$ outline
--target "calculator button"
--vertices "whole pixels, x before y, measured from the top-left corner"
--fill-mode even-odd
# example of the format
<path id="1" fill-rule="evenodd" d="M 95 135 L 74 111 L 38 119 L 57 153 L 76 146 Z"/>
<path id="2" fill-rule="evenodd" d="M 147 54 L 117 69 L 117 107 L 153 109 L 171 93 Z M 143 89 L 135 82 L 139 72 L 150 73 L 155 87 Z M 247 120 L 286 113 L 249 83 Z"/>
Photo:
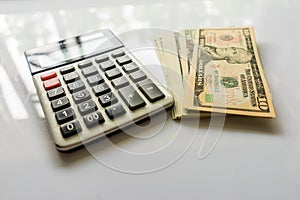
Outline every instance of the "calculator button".
<path id="1" fill-rule="evenodd" d="M 122 75 L 121 71 L 117 68 L 112 69 L 110 70 L 105 72 L 106 77 L 110 80 L 117 78 L 121 76 L 122 76 Z"/>
<path id="2" fill-rule="evenodd" d="M 79 74 L 76 72 L 73 72 L 63 75 L 63 78 L 66 83 L 70 83 L 80 79 Z"/>
<path id="3" fill-rule="evenodd" d="M 125 56 L 120 57 L 119 56 L 116 60 L 118 64 L 122 66 L 122 65 L 127 64 L 133 61 L 131 59 L 128 55 L 123 55 Z"/>
<path id="4" fill-rule="evenodd" d="M 75 68 L 72 66 L 67 66 L 69 67 L 65 67 L 61 69 L 60 68 L 60 72 L 62 75 L 75 71 Z"/>
<path id="5" fill-rule="evenodd" d="M 56 77 L 51 79 L 50 79 L 43 82 L 43 83 L 45 90 L 50 90 L 57 87 L 61 86 L 61 84 L 60 80 Z"/>
<path id="6" fill-rule="evenodd" d="M 70 107 L 70 103 L 67 97 L 64 97 L 51 101 L 51 105 L 54 112 L 55 110 L 55 112 L 66 108 L 69 107 Z"/>
<path id="7" fill-rule="evenodd" d="M 105 122 L 105 120 L 101 113 L 100 112 L 97 112 L 90 114 L 83 117 L 85 123 L 88 128 L 91 128 L 97 125 L 101 124 Z"/>
<path id="8" fill-rule="evenodd" d="M 129 73 L 135 72 L 135 71 L 139 70 L 139 67 L 135 64 L 137 63 L 132 62 L 131 63 L 123 65 L 123 67 L 122 67 L 124 71 L 124 72 L 128 74 Z"/>
<path id="9" fill-rule="evenodd" d="M 81 61 L 78 65 L 79 68 L 81 69 L 87 67 L 94 65 L 93 64 L 91 60 L 83 60 L 85 61 Z"/>
<path id="10" fill-rule="evenodd" d="M 109 118 L 112 119 L 116 118 L 117 117 L 125 114 L 126 112 L 122 105 L 120 103 L 116 103 L 118 104 L 115 104 L 106 108 L 105 111 Z"/>
<path id="11" fill-rule="evenodd" d="M 52 89 L 47 92 L 48 99 L 51 100 L 52 100 L 65 96 L 65 92 L 63 88 L 62 87 L 59 87 Z"/>
<path id="12" fill-rule="evenodd" d="M 41 80 L 44 81 L 57 77 L 57 76 L 56 72 L 49 72 L 49 73 L 42 75 L 41 76 Z"/>
<path id="13" fill-rule="evenodd" d="M 109 60 L 104 62 L 99 64 L 100 69 L 103 71 L 105 71 L 115 68 L 115 65 L 113 61 Z"/>
<path id="14" fill-rule="evenodd" d="M 122 50 L 118 50 L 114 52 L 111 54 L 112 57 L 115 58 L 125 55 L 125 52 Z"/>
<path id="15" fill-rule="evenodd" d="M 75 114 L 72 108 L 68 108 L 66 109 L 55 113 L 56 119 L 59 124 L 62 124 L 72 120 L 76 118 Z"/>
<path id="16" fill-rule="evenodd" d="M 85 88 L 85 86 L 82 80 L 78 80 L 78 81 L 71 83 L 70 83 L 67 85 L 70 92 L 71 93 L 79 91 Z"/>
<path id="17" fill-rule="evenodd" d="M 93 112 L 97 110 L 98 110 L 98 109 L 94 101 L 93 100 L 89 100 L 87 101 L 86 101 L 82 103 L 78 104 L 78 109 L 81 115 L 85 115 Z"/>
<path id="18" fill-rule="evenodd" d="M 90 67 L 89 67 L 82 69 L 82 74 L 86 77 L 97 74 L 98 73 L 97 69 L 93 66 L 92 66 Z"/>
<path id="19" fill-rule="evenodd" d="M 98 63 L 98 64 L 109 60 L 109 57 L 106 55 L 100 55 L 102 56 L 98 56 L 95 58 L 95 62 Z"/>
<path id="20" fill-rule="evenodd" d="M 137 84 L 137 86 L 141 91 L 147 98 L 152 103 L 165 97 L 165 96 L 160 90 L 151 80 L 147 79 Z"/>
<path id="21" fill-rule="evenodd" d="M 81 132 L 82 130 L 80 123 L 76 120 L 77 121 L 73 121 L 68 123 L 61 126 L 60 128 L 63 138 L 66 138 L 74 135 Z"/>
<path id="22" fill-rule="evenodd" d="M 126 77 L 122 76 L 124 77 L 122 77 L 112 80 L 112 84 L 114 88 L 118 89 L 126 86 L 130 84 L 129 83 Z"/>
<path id="23" fill-rule="evenodd" d="M 122 98 L 125 102 L 127 106 L 128 106 L 130 110 L 135 110 L 142 107 L 146 105 L 145 101 L 144 101 L 134 88 L 131 86 L 126 86 L 128 87 L 121 88 L 119 91 L 119 93 Z"/>
<path id="24" fill-rule="evenodd" d="M 92 89 L 95 95 L 98 96 L 99 96 L 106 93 L 110 92 L 111 90 L 107 84 L 106 83 L 102 83 L 102 84 L 94 86 L 93 85 L 93 89 Z"/>
<path id="25" fill-rule="evenodd" d="M 134 72 L 129 75 L 130 79 L 135 82 L 138 82 L 142 80 L 147 78 L 146 74 L 142 71 L 140 70 L 135 72 Z"/>
<path id="26" fill-rule="evenodd" d="M 118 100 L 115 95 L 111 92 L 107 94 L 105 94 L 99 97 L 99 101 L 102 106 L 105 107 L 106 107 L 115 103 L 119 101 Z"/>
<path id="27" fill-rule="evenodd" d="M 76 104 L 80 103 L 87 100 L 91 99 L 91 96 L 89 92 L 85 89 L 83 90 L 72 94 L 73 99 Z"/>
<path id="28" fill-rule="evenodd" d="M 90 86 L 94 86 L 104 82 L 104 81 L 103 77 L 99 74 L 94 75 L 89 77 L 87 77 L 87 81 Z"/>

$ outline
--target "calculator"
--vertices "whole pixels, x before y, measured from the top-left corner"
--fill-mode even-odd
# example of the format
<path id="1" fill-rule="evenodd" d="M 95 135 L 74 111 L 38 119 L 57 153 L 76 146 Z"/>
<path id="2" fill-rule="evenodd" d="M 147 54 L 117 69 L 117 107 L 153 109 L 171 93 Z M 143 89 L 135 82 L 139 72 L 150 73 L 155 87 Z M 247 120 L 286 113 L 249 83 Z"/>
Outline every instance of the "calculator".
<path id="1" fill-rule="evenodd" d="M 25 54 L 37 93 L 50 128 L 50 131 L 56 147 L 60 151 L 70 151 L 90 142 L 114 132 L 155 114 L 163 111 L 172 106 L 173 102 L 173 97 L 168 91 L 124 45 L 109 29 L 106 29 L 69 38 L 53 43 L 27 50 Z"/>

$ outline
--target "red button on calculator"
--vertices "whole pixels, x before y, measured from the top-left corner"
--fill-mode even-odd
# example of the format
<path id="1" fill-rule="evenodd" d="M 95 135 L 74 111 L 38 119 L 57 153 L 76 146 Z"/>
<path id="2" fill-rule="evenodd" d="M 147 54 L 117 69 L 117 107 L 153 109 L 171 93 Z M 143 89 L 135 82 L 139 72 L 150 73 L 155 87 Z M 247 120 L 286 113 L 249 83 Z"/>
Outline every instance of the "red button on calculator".
<path id="1" fill-rule="evenodd" d="M 45 90 L 48 90 L 61 86 L 60 80 L 56 77 L 51 79 L 50 79 L 43 82 L 43 83 Z"/>
<path id="2" fill-rule="evenodd" d="M 44 81 L 54 78 L 57 76 L 56 72 L 49 72 L 49 73 L 42 75 L 41 76 L 41 80 Z"/>

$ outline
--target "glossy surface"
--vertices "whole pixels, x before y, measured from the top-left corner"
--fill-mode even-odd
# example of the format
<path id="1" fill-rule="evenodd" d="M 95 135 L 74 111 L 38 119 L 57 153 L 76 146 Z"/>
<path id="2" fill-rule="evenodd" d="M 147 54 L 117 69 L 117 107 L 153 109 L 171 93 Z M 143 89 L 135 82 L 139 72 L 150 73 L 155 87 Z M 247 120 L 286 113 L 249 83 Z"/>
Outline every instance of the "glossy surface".
<path id="1" fill-rule="evenodd" d="M 273 199 L 299 199 L 300 193 L 300 125 L 299 60 L 299 12 L 300 2 L 295 0 L 280 1 L 264 0 L 244 1 L 232 0 L 158 1 L 154 0 L 138 1 L 134 0 L 126 1 L 91 0 L 83 1 L 51 1 L 20 0 L 16 1 L 0 1 L 0 160 L 1 164 L 0 199 L 152 199 L 204 199 L 208 200 Z M 229 117 L 224 121 L 220 118 L 194 120 L 172 121 L 169 114 L 153 118 L 150 123 L 134 127 L 110 138 L 101 140 L 90 147 L 68 154 L 59 154 L 53 146 L 46 121 L 43 116 L 23 53 L 27 49 L 64 38 L 100 29 L 111 28 L 118 36 L 134 36 L 138 39 L 154 27 L 160 29 L 175 30 L 198 27 L 247 26 L 254 25 L 259 50 L 266 77 L 272 93 L 277 118 L 272 120 L 241 117 Z M 140 51 L 136 51 L 140 60 L 149 65 L 150 70 L 163 82 L 163 76 L 154 53 L 145 55 Z"/>

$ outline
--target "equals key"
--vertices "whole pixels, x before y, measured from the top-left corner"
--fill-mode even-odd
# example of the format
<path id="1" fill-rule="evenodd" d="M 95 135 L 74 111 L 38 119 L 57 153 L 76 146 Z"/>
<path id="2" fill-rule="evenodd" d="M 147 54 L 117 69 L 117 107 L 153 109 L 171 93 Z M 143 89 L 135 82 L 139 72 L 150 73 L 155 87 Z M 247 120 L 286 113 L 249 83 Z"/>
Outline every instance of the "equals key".
<path id="1" fill-rule="evenodd" d="M 164 98 L 165 96 L 157 86 L 149 79 L 142 81 L 137 84 L 137 86 L 141 92 L 145 95 L 148 100 L 153 103 L 154 102 Z"/>

